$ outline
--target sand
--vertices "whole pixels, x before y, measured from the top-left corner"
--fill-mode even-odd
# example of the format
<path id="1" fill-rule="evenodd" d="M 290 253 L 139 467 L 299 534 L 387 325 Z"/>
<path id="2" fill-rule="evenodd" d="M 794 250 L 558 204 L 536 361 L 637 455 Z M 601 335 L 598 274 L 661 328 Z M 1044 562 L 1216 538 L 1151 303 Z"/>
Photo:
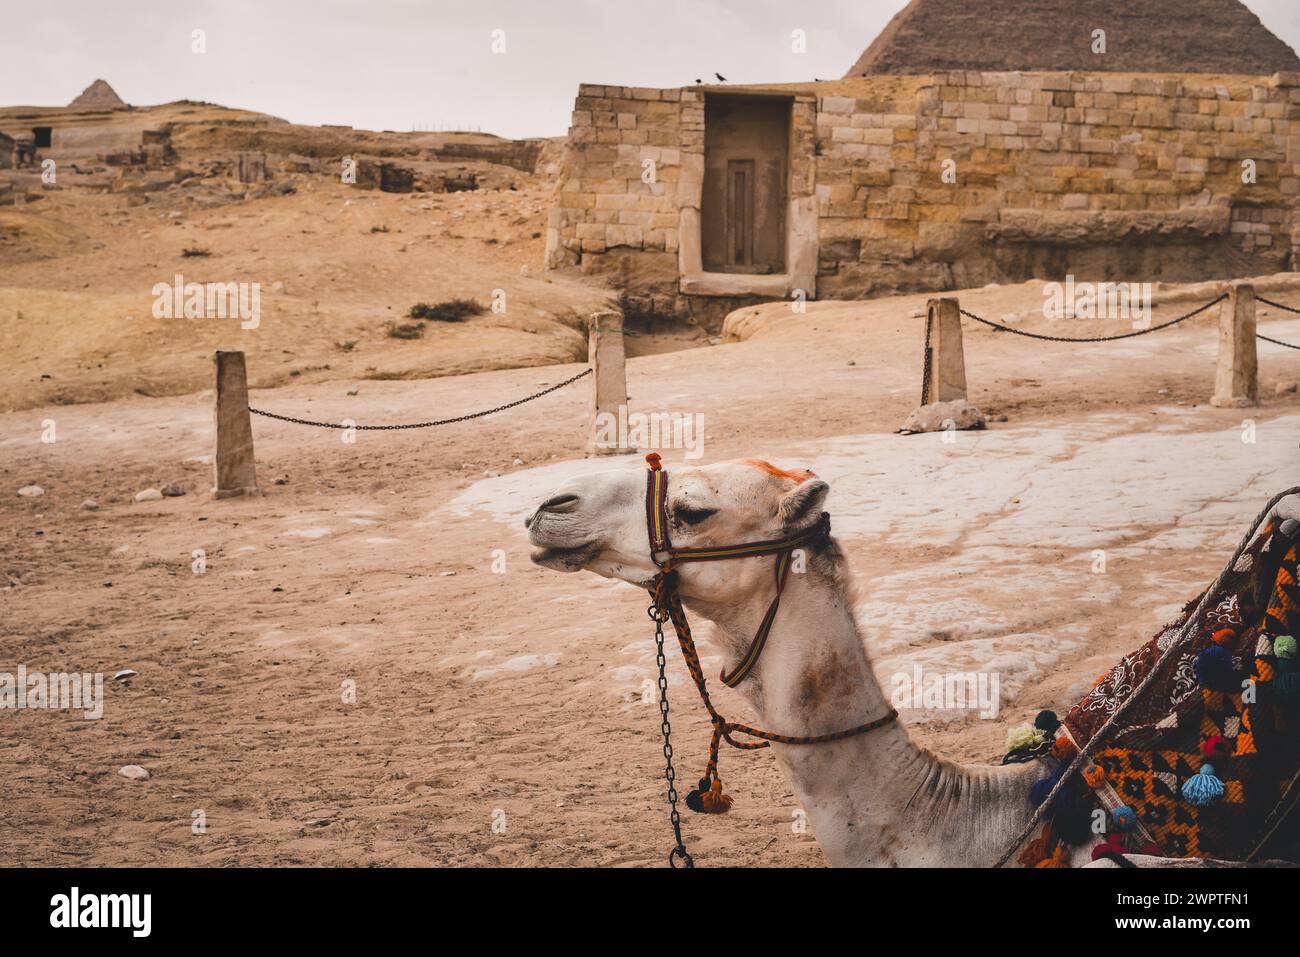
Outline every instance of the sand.
<path id="1" fill-rule="evenodd" d="M 656 708 L 641 697 L 654 660 L 642 593 L 586 575 L 563 576 L 531 566 L 520 518 L 566 474 L 620 463 L 584 461 L 586 383 L 491 418 L 425 433 L 365 433 L 351 446 L 333 432 L 254 421 L 263 499 L 210 501 L 211 397 L 181 358 L 207 356 L 212 340 L 177 342 L 173 393 L 147 397 L 117 383 L 168 376 L 148 334 L 106 357 L 107 402 L 54 406 L 55 391 L 32 393 L 38 350 L 7 358 L 10 411 L 0 414 L 0 508 L 4 589 L 0 661 L 48 670 L 137 671 L 128 683 L 109 681 L 103 719 L 50 711 L 5 712 L 0 748 L 0 864 L 660 866 L 669 846 Z M 994 420 L 985 434 L 893 436 L 920 393 L 921 295 L 868 303 L 811 305 L 806 315 L 763 324 L 747 341 L 634 358 L 628 366 L 632 408 L 704 413 L 707 461 L 752 454 L 820 471 L 833 485 L 829 508 L 862 587 L 861 619 L 878 668 L 997 668 L 1007 676 L 997 718 L 903 714 L 922 742 L 957 760 L 997 761 L 1007 728 L 1043 707 L 1066 708 L 1101 670 L 1141 642 L 1215 574 L 1262 501 L 1297 480 L 1298 397 L 1275 386 L 1300 379 L 1300 352 L 1265 345 L 1260 352 L 1263 406 L 1247 412 L 1208 408 L 1215 356 L 1212 318 L 1122 343 L 1086 347 L 1037 343 L 968 327 L 966 345 L 971 397 Z M 290 414 L 380 422 L 470 411 L 524 395 L 581 369 L 567 363 L 398 382 L 303 374 L 252 394 L 254 405 Z M 686 815 L 686 836 L 701 865 L 817 865 L 822 859 L 769 752 L 723 758 L 735 810 L 724 818 Z M 700 773 L 708 730 L 675 654 L 670 665 L 679 775 L 688 782 Z M 381 196 L 334 212 L 355 219 L 357 248 L 409 239 L 363 231 L 372 218 L 411 224 L 432 216 L 401 213 L 413 200 Z M 964 306 L 995 318 L 1041 306 L 1041 289 L 1028 286 L 960 292 Z M 57 299 L 71 284 L 35 264 L 10 283 Z M 255 370 L 309 326 L 268 323 Z M 1300 343 L 1300 323 L 1261 312 L 1267 334 Z M 103 290 L 121 267 L 87 254 L 79 263 Z M 136 490 L 176 481 L 186 496 L 134 504 Z M 368 363 L 396 362 L 406 344 L 367 340 Z M 233 229 L 211 235 L 226 254 L 256 261 Z M 734 693 L 719 692 L 718 706 L 742 721 L 747 712 Z M 55 346 L 84 362 L 92 346 L 61 336 Z M 289 280 L 287 296 L 328 301 Z M 1093 550 L 1107 551 L 1107 573 L 1092 572 Z M 118 768 L 144 766 L 148 780 L 127 780 Z M 40 442 L 44 421 L 55 421 L 57 442 Z M 1115 323 L 1092 322 L 1077 332 L 1115 332 Z M 15 495 L 30 482 L 46 489 L 39 499 Z"/>

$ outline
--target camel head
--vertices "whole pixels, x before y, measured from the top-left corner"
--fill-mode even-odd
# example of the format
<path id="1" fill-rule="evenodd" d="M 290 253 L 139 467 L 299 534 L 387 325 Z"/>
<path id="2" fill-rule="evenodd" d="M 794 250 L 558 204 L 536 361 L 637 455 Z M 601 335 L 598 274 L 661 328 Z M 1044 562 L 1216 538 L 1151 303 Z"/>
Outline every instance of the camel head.
<path id="1" fill-rule="evenodd" d="M 699 467 L 670 467 L 667 502 L 670 539 L 674 547 L 717 547 L 789 537 L 817 523 L 829 486 L 808 470 L 783 470 L 759 460 L 740 460 Z M 647 471 L 643 468 L 596 472 L 568 481 L 543 502 L 525 522 L 531 543 L 537 547 L 531 559 L 541 566 L 565 572 L 589 571 L 647 588 L 658 571 L 649 553 L 646 511 Z M 771 580 L 771 558 L 683 565 L 679 572 L 680 589 L 686 599 L 728 601 Z"/>

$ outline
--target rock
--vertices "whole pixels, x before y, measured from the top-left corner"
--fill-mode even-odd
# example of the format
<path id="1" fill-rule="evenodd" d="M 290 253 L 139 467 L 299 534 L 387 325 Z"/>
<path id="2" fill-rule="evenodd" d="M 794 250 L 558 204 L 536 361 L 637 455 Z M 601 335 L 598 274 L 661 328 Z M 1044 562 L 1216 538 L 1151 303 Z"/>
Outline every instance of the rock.
<path id="1" fill-rule="evenodd" d="M 118 774 L 132 780 L 147 780 L 150 776 L 148 771 L 142 767 L 137 765 L 128 765 L 119 769 Z"/>
<path id="2" fill-rule="evenodd" d="M 1275 394 L 1280 395 L 1293 394 L 1297 392 L 1297 383 L 1293 381 L 1278 382 L 1275 388 Z"/>
<path id="3" fill-rule="evenodd" d="M 179 483 L 170 483 L 161 490 L 162 497 L 180 497 L 186 494 L 185 490 Z"/>
<path id="4" fill-rule="evenodd" d="M 159 490 L 155 488 L 141 490 L 134 495 L 134 502 L 140 502 L 160 500 L 163 498 L 163 493 Z"/>
<path id="5" fill-rule="evenodd" d="M 484 471 L 484 475 L 489 478 L 496 478 L 500 477 L 500 473 L 497 470 L 489 469 Z"/>
<path id="6" fill-rule="evenodd" d="M 124 681 L 138 674 L 135 670 L 127 668 L 128 669 L 123 669 L 114 674 L 113 680 L 118 681 Z"/>
<path id="7" fill-rule="evenodd" d="M 97 502 L 92 499 L 86 499 L 80 506 L 82 510 L 91 511 L 98 510 L 99 507 Z"/>
<path id="8" fill-rule="evenodd" d="M 958 430 L 979 430 L 985 428 L 986 422 L 982 412 L 965 400 L 954 400 L 949 402 L 933 403 L 919 407 L 910 415 L 900 431 L 906 434 L 941 431 L 950 428 Z"/>
<path id="9" fill-rule="evenodd" d="M 33 484 L 19 488 L 17 494 L 24 497 L 40 497 L 44 495 L 44 490 L 41 486 Z"/>
<path id="10" fill-rule="evenodd" d="M 279 486 L 285 486 L 289 484 L 289 480 L 287 476 L 281 476 L 274 479 L 274 485 Z"/>
<path id="11" fill-rule="evenodd" d="M 520 458 L 516 458 L 512 461 L 514 466 L 521 466 L 525 464 L 524 460 Z"/>
<path id="12" fill-rule="evenodd" d="M 454 571 L 445 571 L 440 573 L 440 577 L 454 577 L 457 573 Z"/>

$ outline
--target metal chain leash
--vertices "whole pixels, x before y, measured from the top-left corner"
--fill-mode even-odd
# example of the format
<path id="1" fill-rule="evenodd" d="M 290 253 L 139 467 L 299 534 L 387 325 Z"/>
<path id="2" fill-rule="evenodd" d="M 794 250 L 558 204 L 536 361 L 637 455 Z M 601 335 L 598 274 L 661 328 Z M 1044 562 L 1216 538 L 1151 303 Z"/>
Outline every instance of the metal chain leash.
<path id="1" fill-rule="evenodd" d="M 268 418 L 293 424 L 340 430 L 350 428 L 360 431 L 374 431 L 418 429 L 452 424 L 480 418 L 513 408 L 547 395 L 575 382 L 592 373 L 593 368 L 589 367 L 579 374 L 524 398 L 487 410 L 441 420 L 404 424 L 380 425 L 362 425 L 348 426 L 338 423 L 317 421 L 281 415 L 249 407 L 250 413 Z"/>
<path id="2" fill-rule="evenodd" d="M 664 614 L 656 605 L 652 604 L 648 610 L 648 614 L 655 624 L 656 660 L 658 670 L 659 704 L 661 715 L 661 731 L 663 738 L 663 752 L 666 763 L 667 798 L 670 809 L 670 822 L 673 828 L 676 846 L 669 853 L 669 865 L 675 869 L 680 865 L 687 869 L 694 869 L 694 862 L 684 843 L 681 831 L 681 820 L 677 805 L 679 796 L 675 786 L 676 775 L 673 760 L 669 714 L 668 689 L 663 626 Z"/>
<path id="3" fill-rule="evenodd" d="M 1229 297 L 1224 293 L 1193 311 L 1158 325 L 1126 333 L 1109 336 L 1091 337 L 1069 337 L 1040 334 L 1014 328 L 982 318 L 964 309 L 960 310 L 962 315 L 997 330 L 1033 339 L 1055 342 L 1078 343 L 1096 343 L 1114 341 L 1131 338 L 1159 331 L 1195 317 Z"/>

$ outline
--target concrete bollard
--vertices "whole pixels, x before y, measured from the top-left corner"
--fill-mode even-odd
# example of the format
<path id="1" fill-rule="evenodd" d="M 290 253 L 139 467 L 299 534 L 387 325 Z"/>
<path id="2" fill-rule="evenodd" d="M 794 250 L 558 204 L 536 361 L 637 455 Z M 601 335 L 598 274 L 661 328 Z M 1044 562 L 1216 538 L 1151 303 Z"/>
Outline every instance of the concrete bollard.
<path id="1" fill-rule="evenodd" d="M 1215 387 L 1211 402 L 1214 407 L 1242 408 L 1256 405 L 1258 396 L 1258 368 L 1257 359 L 1255 293 L 1253 285 L 1246 283 L 1230 283 L 1226 289 L 1228 296 L 1221 305 Z"/>
<path id="2" fill-rule="evenodd" d="M 923 357 L 923 384 L 921 405 L 911 413 L 899 431 L 902 435 L 941 431 L 949 433 L 985 428 L 986 421 L 982 411 L 968 403 L 960 306 L 956 298 L 928 300 L 926 314 L 926 350 Z"/>
<path id="3" fill-rule="evenodd" d="M 930 350 L 926 358 L 928 376 L 925 383 L 922 405 L 967 399 L 967 387 L 959 301 L 954 298 L 930 299 L 927 303 L 927 334 Z"/>
<path id="4" fill-rule="evenodd" d="M 590 411 L 590 434 L 587 452 L 588 456 L 627 454 L 634 450 L 624 446 L 625 436 L 619 434 L 617 423 L 622 419 L 618 411 L 627 404 L 626 363 L 624 328 L 624 318 L 621 312 L 612 310 L 595 313 L 589 318 L 589 362 L 593 369 Z"/>
<path id="5" fill-rule="evenodd" d="M 214 460 L 215 484 L 213 492 L 217 499 L 262 494 L 257 485 L 253 441 L 248 403 L 245 356 L 243 352 L 228 352 L 218 351 L 215 356 L 215 414 L 216 446 Z"/>

